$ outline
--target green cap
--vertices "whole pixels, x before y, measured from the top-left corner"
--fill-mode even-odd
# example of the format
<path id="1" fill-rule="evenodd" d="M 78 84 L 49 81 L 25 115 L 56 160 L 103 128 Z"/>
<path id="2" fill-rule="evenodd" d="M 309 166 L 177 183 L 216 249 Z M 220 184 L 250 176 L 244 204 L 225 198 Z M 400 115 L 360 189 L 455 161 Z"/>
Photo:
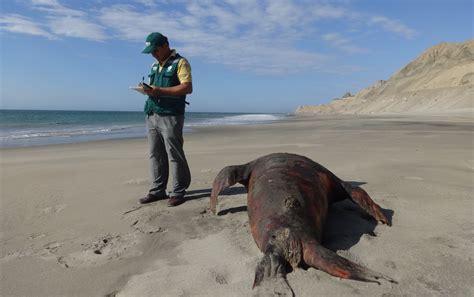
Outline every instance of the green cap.
<path id="1" fill-rule="evenodd" d="M 157 46 L 162 46 L 163 44 L 168 43 L 168 41 L 167 37 L 158 32 L 154 32 L 150 34 L 149 34 L 146 39 L 146 46 L 144 50 L 141 52 L 144 53 L 149 54 L 153 52 Z"/>

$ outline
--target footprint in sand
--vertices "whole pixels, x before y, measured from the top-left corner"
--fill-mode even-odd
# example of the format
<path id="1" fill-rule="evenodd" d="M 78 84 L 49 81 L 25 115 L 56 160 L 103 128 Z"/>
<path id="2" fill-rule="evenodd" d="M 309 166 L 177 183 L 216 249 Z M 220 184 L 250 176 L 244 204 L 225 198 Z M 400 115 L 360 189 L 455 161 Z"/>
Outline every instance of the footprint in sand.
<path id="1" fill-rule="evenodd" d="M 65 204 L 60 204 L 62 205 L 57 205 L 44 208 L 41 211 L 42 214 L 46 214 L 55 213 L 60 211 L 66 208 L 68 206 Z"/>
<path id="2" fill-rule="evenodd" d="M 83 244 L 84 250 L 72 253 L 66 256 L 62 256 L 57 259 L 58 262 L 65 267 L 82 267 L 102 265 L 111 261 L 140 256 L 142 252 L 132 247 L 136 246 L 139 242 L 139 235 L 134 232 L 121 235 L 106 235 L 95 239 L 89 243 Z"/>
<path id="3" fill-rule="evenodd" d="M 384 266 L 392 269 L 396 269 L 397 267 L 395 263 L 395 262 L 389 260 L 384 262 Z"/>
<path id="4" fill-rule="evenodd" d="M 424 178 L 416 176 L 404 176 L 405 179 L 412 180 L 420 181 L 424 180 Z"/>
<path id="5" fill-rule="evenodd" d="M 143 206 L 141 205 L 136 207 L 125 212 L 124 213 L 123 219 L 126 219 L 130 221 L 130 227 L 139 232 L 145 234 L 162 233 L 168 230 L 160 226 L 160 221 L 163 215 L 169 214 L 171 212 L 168 210 L 157 209 L 150 206 Z"/>
<path id="6" fill-rule="evenodd" d="M 456 240 L 439 236 L 436 236 L 428 238 L 429 241 L 435 244 L 444 246 L 449 248 L 452 249 L 458 248 L 456 244 L 455 245 Z"/>
<path id="7" fill-rule="evenodd" d="M 421 276 L 417 278 L 416 279 L 423 285 L 428 289 L 428 290 L 433 291 L 440 293 L 443 291 L 443 286 L 442 288 L 441 284 L 437 283 L 436 280 L 431 280 L 427 277 L 429 276 Z"/>
<path id="8" fill-rule="evenodd" d="M 60 243 L 56 242 L 50 242 L 43 246 L 43 250 L 37 253 L 38 256 L 42 259 L 47 260 L 51 260 L 56 258 L 57 257 L 58 249 L 62 246 Z"/>
<path id="9" fill-rule="evenodd" d="M 48 260 L 55 259 L 57 250 L 62 246 L 57 242 L 51 242 L 46 244 L 39 249 L 32 245 L 24 250 L 12 252 L 8 253 L 0 259 L 0 263 L 5 263 L 14 260 L 29 256 L 37 256 L 44 260 Z"/>
<path id="10" fill-rule="evenodd" d="M 34 233 L 30 234 L 27 238 L 29 240 L 33 240 L 44 237 L 47 235 L 44 233 Z"/>
<path id="11" fill-rule="evenodd" d="M 131 227 L 140 232 L 144 234 L 162 233 L 167 231 L 167 229 L 155 225 L 146 220 L 137 220 L 131 224 Z"/>
<path id="12" fill-rule="evenodd" d="M 216 282 L 221 285 L 225 285 L 228 284 L 225 274 L 227 274 L 224 272 L 220 272 L 213 270 L 210 271 L 211 278 L 215 279 Z"/>
<path id="13" fill-rule="evenodd" d="M 34 254 L 34 252 L 32 249 L 28 249 L 24 251 L 17 251 L 8 253 L 0 259 L 0 264 L 2 263 L 6 263 L 12 260 L 18 259 L 26 256 L 30 256 Z"/>
<path id="14" fill-rule="evenodd" d="M 128 180 L 124 182 L 124 184 L 129 185 L 147 185 L 149 183 L 149 179 L 147 178 L 134 178 L 129 180 Z"/>

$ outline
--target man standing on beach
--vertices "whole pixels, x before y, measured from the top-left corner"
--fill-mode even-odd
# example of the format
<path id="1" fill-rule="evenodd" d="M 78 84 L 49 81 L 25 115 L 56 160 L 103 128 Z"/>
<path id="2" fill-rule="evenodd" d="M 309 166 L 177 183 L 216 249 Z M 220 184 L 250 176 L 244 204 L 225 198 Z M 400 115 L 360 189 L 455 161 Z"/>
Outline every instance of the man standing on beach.
<path id="1" fill-rule="evenodd" d="M 191 182 L 191 176 L 183 148 L 183 131 L 186 95 L 192 93 L 193 88 L 190 64 L 186 59 L 178 54 L 174 49 L 170 49 L 167 37 L 157 32 L 148 35 L 146 39 L 146 46 L 142 53 L 150 54 L 157 60 L 152 65 L 149 77 L 149 84 L 151 88 L 144 86 L 144 90 L 148 96 L 144 109 L 148 131 L 148 139 L 150 150 L 151 172 L 152 185 L 148 195 L 138 201 L 144 204 L 168 198 L 166 191 L 170 169 L 173 179 L 173 188 L 169 195 L 168 206 L 177 206 L 185 201 L 185 193 Z"/>

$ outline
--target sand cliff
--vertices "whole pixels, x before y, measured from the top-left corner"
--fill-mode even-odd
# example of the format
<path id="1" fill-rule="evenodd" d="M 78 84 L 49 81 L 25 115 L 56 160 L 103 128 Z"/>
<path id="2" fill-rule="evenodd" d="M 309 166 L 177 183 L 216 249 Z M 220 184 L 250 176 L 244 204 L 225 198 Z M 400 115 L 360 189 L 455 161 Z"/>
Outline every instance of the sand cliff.
<path id="1" fill-rule="evenodd" d="M 446 113 L 472 113 L 474 104 L 474 40 L 470 40 L 463 43 L 441 43 L 428 49 L 419 56 L 396 73 L 387 81 L 381 80 L 359 92 L 354 96 L 335 99 L 327 104 L 315 106 L 299 106 L 296 111 L 297 114 L 374 114 L 401 113 L 433 113 L 437 114 Z"/>

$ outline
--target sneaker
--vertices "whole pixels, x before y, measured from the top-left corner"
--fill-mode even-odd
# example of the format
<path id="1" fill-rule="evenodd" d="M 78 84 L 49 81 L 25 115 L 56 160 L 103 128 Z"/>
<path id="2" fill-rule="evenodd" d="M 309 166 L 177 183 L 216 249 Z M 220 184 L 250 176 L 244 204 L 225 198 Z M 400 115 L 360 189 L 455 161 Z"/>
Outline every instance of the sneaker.
<path id="1" fill-rule="evenodd" d="M 177 206 L 185 202 L 185 200 L 183 196 L 172 196 L 174 197 L 170 197 L 168 201 L 168 206 L 171 207 Z"/>
<path id="2" fill-rule="evenodd" d="M 148 194 L 148 195 L 138 200 L 140 204 L 145 204 L 153 202 L 160 200 L 163 200 L 168 198 L 168 196 L 167 195 L 161 196 L 157 196 L 152 194 Z"/>

